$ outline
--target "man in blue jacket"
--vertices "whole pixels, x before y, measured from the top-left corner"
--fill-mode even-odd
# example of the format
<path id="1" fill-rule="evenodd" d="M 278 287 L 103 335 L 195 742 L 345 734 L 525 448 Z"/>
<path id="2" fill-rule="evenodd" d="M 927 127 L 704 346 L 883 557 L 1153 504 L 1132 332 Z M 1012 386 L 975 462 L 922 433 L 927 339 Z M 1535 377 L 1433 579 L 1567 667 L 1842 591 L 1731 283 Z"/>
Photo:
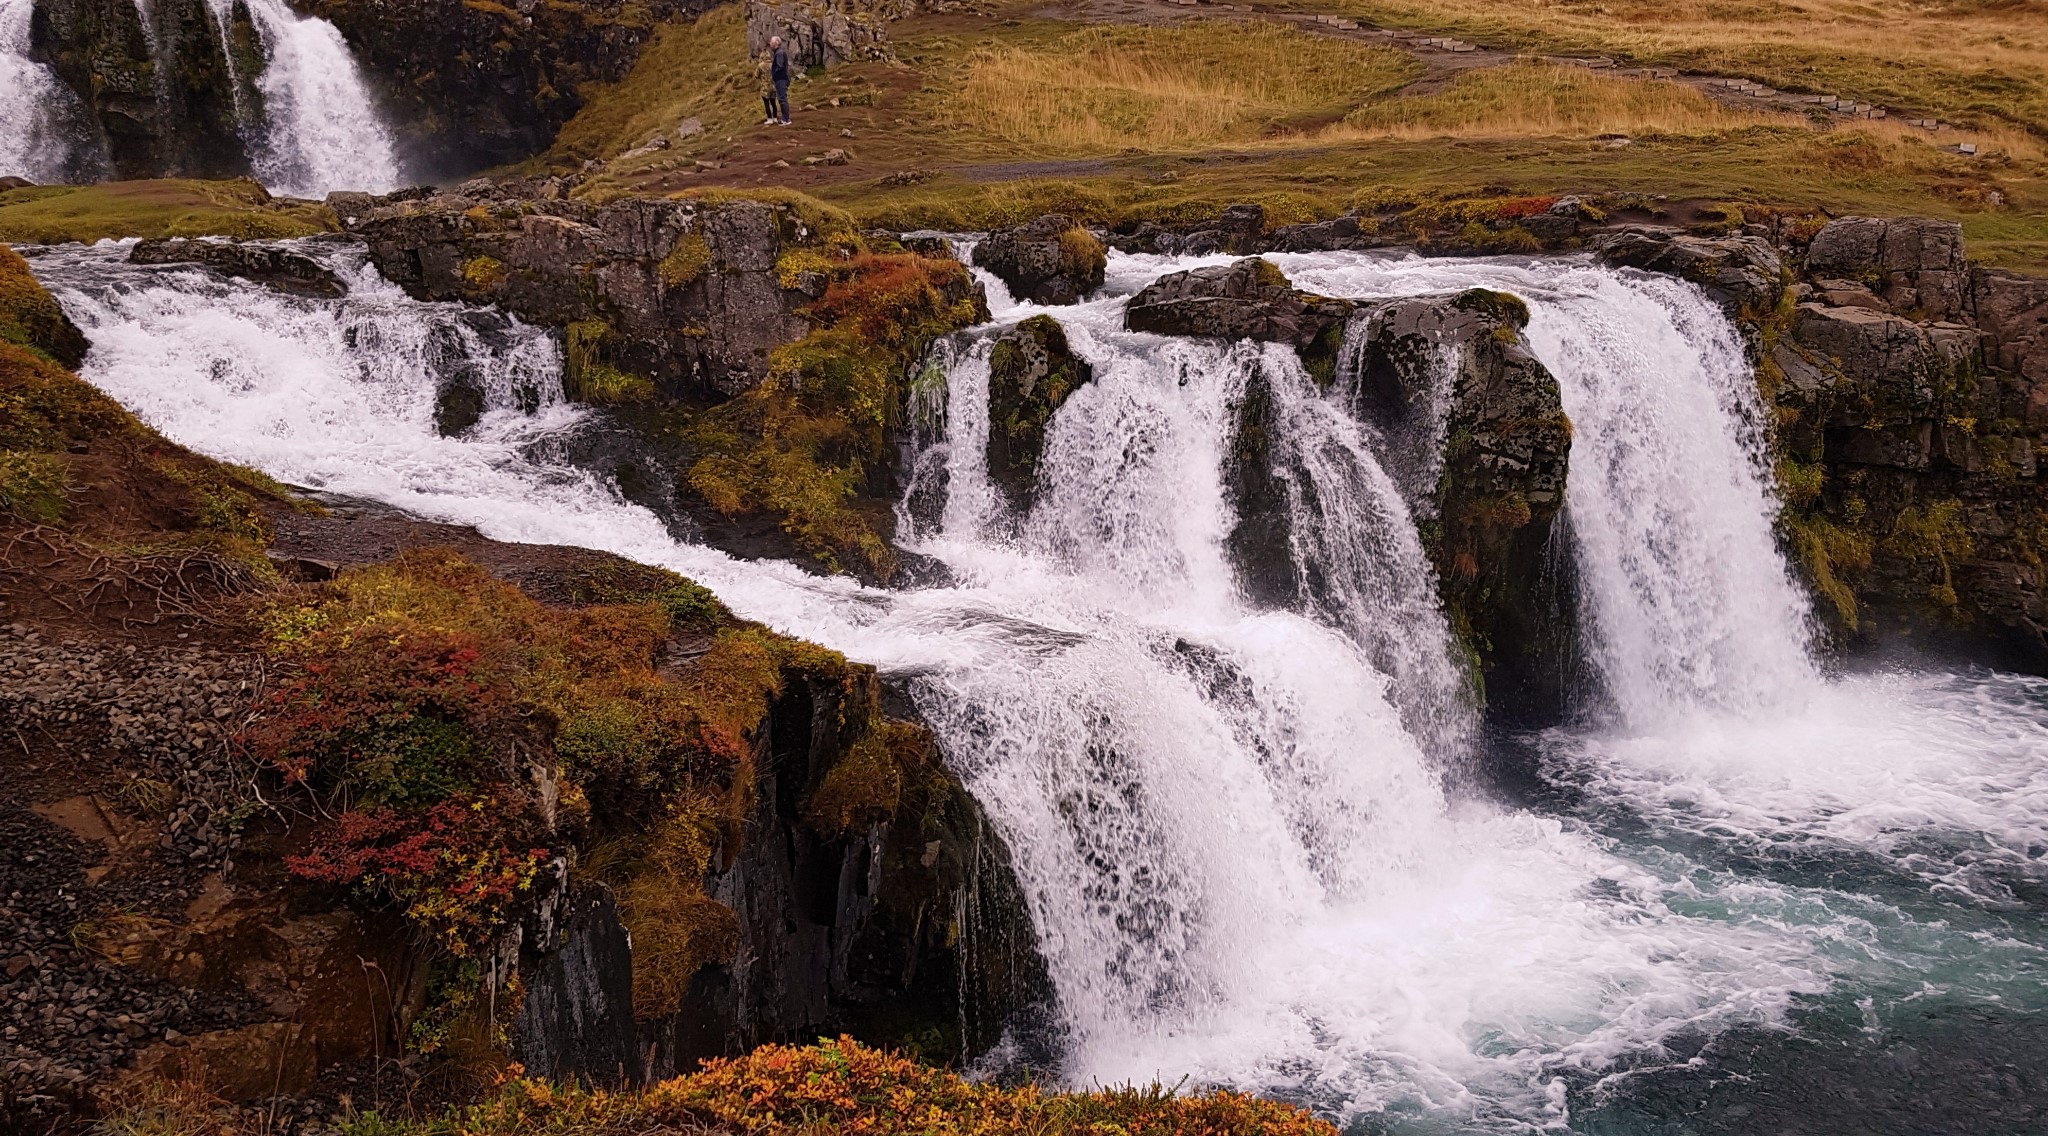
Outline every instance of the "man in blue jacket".
<path id="1" fill-rule="evenodd" d="M 789 58 L 780 36 L 774 36 L 769 40 L 770 54 L 770 75 L 780 116 L 780 125 L 790 125 L 790 110 L 787 91 L 790 81 Z"/>

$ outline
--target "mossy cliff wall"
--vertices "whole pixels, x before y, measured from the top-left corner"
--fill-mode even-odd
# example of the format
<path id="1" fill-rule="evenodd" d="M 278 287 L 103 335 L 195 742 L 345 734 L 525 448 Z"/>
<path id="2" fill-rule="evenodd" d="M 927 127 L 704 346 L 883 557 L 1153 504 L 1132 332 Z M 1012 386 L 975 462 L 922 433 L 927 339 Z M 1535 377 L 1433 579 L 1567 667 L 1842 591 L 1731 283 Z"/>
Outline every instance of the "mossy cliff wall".
<path id="1" fill-rule="evenodd" d="M 253 28 L 239 8 L 224 36 L 205 0 L 150 0 L 141 8 L 129 0 L 37 0 L 31 27 L 32 48 L 92 110 L 106 138 L 114 178 L 187 177 L 224 178 L 248 174 L 250 166 L 240 127 L 260 114 L 261 97 L 252 80 L 261 70 L 262 54 Z"/>

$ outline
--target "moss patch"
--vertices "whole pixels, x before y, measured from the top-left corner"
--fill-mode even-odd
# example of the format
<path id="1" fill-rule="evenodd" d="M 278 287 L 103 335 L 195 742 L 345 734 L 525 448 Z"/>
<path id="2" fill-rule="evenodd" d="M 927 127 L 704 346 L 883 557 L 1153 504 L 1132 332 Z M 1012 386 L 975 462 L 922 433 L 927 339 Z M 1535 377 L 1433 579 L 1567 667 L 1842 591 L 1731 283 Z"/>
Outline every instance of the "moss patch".
<path id="1" fill-rule="evenodd" d="M 224 182 L 168 179 L 73 187 L 37 187 L 0 192 L 0 240 L 35 243 L 90 242 L 131 237 L 190 237 L 218 235 L 252 240 L 299 237 L 337 228 L 334 216 L 326 207 L 273 200 L 261 186 L 247 178 Z"/>

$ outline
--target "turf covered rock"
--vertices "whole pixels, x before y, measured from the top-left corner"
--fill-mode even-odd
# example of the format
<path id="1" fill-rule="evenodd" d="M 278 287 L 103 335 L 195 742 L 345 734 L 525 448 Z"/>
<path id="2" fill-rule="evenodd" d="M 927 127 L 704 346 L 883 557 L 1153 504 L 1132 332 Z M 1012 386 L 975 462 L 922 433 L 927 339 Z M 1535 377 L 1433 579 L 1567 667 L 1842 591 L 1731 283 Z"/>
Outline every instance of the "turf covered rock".
<path id="1" fill-rule="evenodd" d="M 1038 469 L 1051 419 L 1068 397 L 1093 378 L 1093 367 L 1073 353 L 1060 323 L 1048 316 L 1034 316 L 998 338 L 990 355 L 988 461 L 989 475 L 1019 513 L 1027 511 L 1036 493 Z"/>
<path id="2" fill-rule="evenodd" d="M 986 269 L 1001 279 L 1017 299 L 1043 304 L 1070 304 L 1080 302 L 1105 282 L 1106 253 L 1100 241 L 1067 216 L 1054 214 L 1040 217 L 1016 228 L 995 231 L 974 247 L 973 264 Z"/>

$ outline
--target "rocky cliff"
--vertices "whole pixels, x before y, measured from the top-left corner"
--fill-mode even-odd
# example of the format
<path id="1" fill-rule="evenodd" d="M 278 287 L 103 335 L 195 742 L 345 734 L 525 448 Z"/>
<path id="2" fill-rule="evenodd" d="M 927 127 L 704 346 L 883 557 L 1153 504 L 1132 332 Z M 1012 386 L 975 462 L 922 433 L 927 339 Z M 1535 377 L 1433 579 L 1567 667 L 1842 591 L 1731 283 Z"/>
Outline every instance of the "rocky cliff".
<path id="1" fill-rule="evenodd" d="M 1714 239 L 1653 230 L 1619 234 L 1596 243 L 1597 254 L 1613 262 L 1684 275 L 1719 297 L 1750 338 L 1761 388 L 1775 409 L 1774 438 L 1786 541 L 1816 593 L 1820 615 L 1845 644 L 1876 649 L 1911 645 L 2038 673 L 2048 671 L 2048 599 L 2042 578 L 2048 495 L 2036 474 L 2036 455 L 2048 440 L 2048 281 L 1970 265 L 1959 225 L 1933 220 L 1844 218 L 1808 230 L 1789 223 Z"/>

